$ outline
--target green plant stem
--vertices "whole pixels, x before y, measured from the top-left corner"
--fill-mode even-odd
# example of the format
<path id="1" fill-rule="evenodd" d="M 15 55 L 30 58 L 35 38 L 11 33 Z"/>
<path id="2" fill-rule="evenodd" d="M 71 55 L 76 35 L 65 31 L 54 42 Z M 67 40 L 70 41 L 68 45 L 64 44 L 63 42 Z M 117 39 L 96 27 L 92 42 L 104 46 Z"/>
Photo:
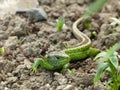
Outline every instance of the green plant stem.
<path id="1" fill-rule="evenodd" d="M 111 63 L 109 61 L 110 65 L 110 68 L 112 72 L 113 76 L 112 74 L 112 82 L 113 80 L 112 87 L 111 85 L 112 90 L 118 90 L 119 88 L 118 81 L 117 83 L 117 78 L 118 76 L 117 71 Z"/>
<path id="2" fill-rule="evenodd" d="M 88 19 L 90 17 L 102 8 L 107 1 L 110 1 L 108 0 L 95 0 L 95 2 L 93 2 L 83 16 L 84 18 Z"/>

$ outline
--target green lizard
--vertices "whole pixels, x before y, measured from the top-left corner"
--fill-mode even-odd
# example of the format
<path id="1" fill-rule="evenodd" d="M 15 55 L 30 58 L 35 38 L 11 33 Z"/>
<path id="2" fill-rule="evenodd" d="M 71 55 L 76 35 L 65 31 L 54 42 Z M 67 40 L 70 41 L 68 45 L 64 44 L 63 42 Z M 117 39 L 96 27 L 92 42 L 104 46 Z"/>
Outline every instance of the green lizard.
<path id="1" fill-rule="evenodd" d="M 72 31 L 75 37 L 79 40 L 80 40 L 79 46 L 72 48 L 66 49 L 59 52 L 52 52 L 47 55 L 43 58 L 36 58 L 32 68 L 32 71 L 36 72 L 37 69 L 41 66 L 41 67 L 46 69 L 48 70 L 52 70 L 63 69 L 63 70 L 69 67 L 69 64 L 70 62 L 79 60 L 84 59 L 90 56 L 94 56 L 100 52 L 98 49 L 94 48 L 91 47 L 91 41 L 88 36 L 81 32 L 79 30 L 77 27 L 79 23 L 83 20 L 83 18 L 79 18 L 78 20 L 73 23 L 73 28 L 72 26 L 73 30 L 72 28 L 73 31 Z"/>

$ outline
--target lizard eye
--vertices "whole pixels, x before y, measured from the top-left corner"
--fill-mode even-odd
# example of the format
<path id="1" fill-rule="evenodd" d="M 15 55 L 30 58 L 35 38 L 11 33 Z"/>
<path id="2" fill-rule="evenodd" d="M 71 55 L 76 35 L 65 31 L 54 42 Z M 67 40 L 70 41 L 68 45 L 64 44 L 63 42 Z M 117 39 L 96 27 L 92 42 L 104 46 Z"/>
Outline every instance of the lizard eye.
<path id="1" fill-rule="evenodd" d="M 60 57 L 55 57 L 58 59 L 60 59 Z"/>

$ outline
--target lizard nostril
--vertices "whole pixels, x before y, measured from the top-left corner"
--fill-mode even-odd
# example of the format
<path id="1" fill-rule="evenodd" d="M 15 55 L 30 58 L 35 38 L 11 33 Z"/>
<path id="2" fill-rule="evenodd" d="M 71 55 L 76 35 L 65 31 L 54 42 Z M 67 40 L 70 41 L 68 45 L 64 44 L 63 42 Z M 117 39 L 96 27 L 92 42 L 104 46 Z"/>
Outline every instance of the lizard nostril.
<path id="1" fill-rule="evenodd" d="M 60 57 L 55 57 L 58 59 L 60 59 Z"/>
<path id="2" fill-rule="evenodd" d="M 58 56 L 55 58 L 60 59 L 60 57 Z"/>

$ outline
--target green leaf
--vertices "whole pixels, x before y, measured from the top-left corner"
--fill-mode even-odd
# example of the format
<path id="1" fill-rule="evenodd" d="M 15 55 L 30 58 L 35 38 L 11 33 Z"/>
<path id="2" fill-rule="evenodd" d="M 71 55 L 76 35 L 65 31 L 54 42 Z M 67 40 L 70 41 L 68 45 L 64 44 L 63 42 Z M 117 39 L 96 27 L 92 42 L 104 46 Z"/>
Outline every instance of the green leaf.
<path id="1" fill-rule="evenodd" d="M 110 66 L 106 63 L 100 63 L 98 67 L 98 69 L 94 79 L 94 84 L 96 84 L 100 79 L 102 73 L 103 75 L 104 70 Z"/>
<path id="2" fill-rule="evenodd" d="M 69 68 L 68 71 L 71 75 L 75 73 L 75 69 L 74 68 L 72 69 L 70 70 Z"/>
<path id="3" fill-rule="evenodd" d="M 118 71 L 120 74 L 120 66 L 118 66 Z"/>
<path id="4" fill-rule="evenodd" d="M 107 52 L 104 51 L 102 52 L 97 55 L 96 56 L 94 59 L 95 60 L 99 58 L 102 58 L 107 59 L 109 57 Z"/>
<path id="5" fill-rule="evenodd" d="M 84 23 L 87 29 L 91 29 L 91 27 L 92 27 L 90 22 L 89 21 L 85 21 Z"/>
<path id="6" fill-rule="evenodd" d="M 5 53 L 4 47 L 3 46 L 1 49 L 0 47 L 0 52 L 3 56 Z"/>
<path id="7" fill-rule="evenodd" d="M 116 24 L 120 25 L 120 20 L 116 18 L 112 17 L 113 18 L 109 18 L 112 19 Z"/>
<path id="8" fill-rule="evenodd" d="M 118 75 L 117 79 L 120 84 L 120 65 L 118 68 Z"/>
<path id="9" fill-rule="evenodd" d="M 61 32 L 63 28 L 63 26 L 65 22 L 63 18 L 61 20 L 60 18 L 57 22 L 57 27 L 59 32 Z"/>
<path id="10" fill-rule="evenodd" d="M 113 67 L 117 70 L 118 66 L 118 59 L 116 54 L 114 55 L 109 57 L 109 59 Z M 114 53 L 116 53 L 115 51 Z"/>
<path id="11" fill-rule="evenodd" d="M 118 83 L 120 83 L 120 73 L 117 78 Z"/>
<path id="12" fill-rule="evenodd" d="M 91 4 L 87 11 L 86 12 L 83 16 L 83 17 L 87 19 L 88 18 L 90 17 L 102 8 L 107 1 L 110 1 L 108 0 L 95 0 L 95 2 Z"/>
<path id="13" fill-rule="evenodd" d="M 109 54 L 110 55 L 114 53 L 116 51 L 120 49 L 120 42 L 118 43 L 117 43 L 114 45 L 109 49 L 107 51 Z"/>
<path id="14" fill-rule="evenodd" d="M 112 76 L 114 75 L 114 73 L 109 66 L 107 69 L 106 67 L 106 71 L 110 74 L 108 75 Z"/>

